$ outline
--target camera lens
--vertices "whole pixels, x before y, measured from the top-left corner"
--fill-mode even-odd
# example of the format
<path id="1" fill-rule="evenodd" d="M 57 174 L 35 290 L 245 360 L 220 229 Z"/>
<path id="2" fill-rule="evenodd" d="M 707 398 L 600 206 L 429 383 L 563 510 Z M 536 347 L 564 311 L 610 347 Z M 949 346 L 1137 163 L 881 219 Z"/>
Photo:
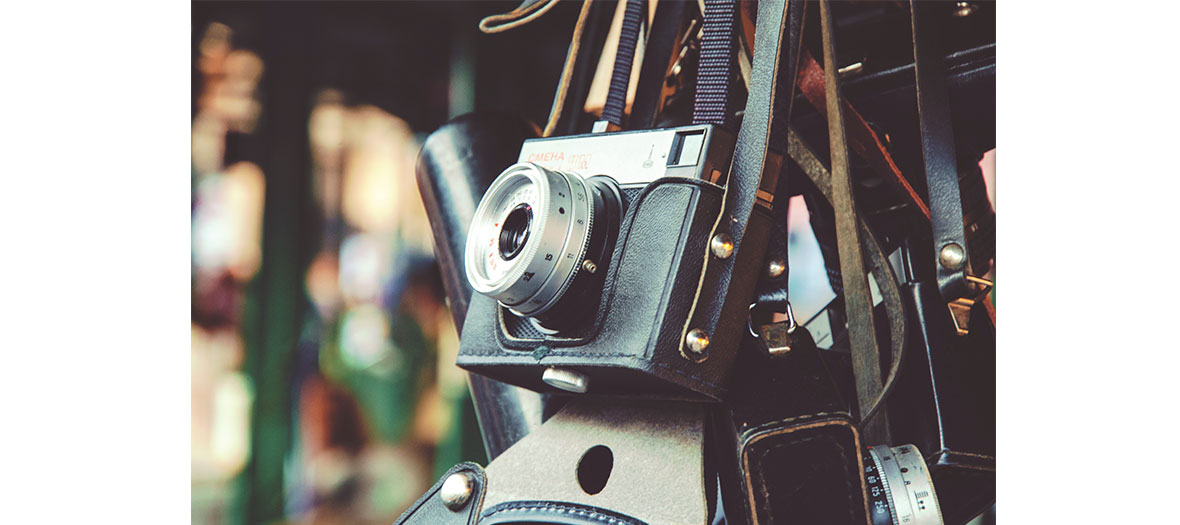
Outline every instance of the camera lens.
<path id="1" fill-rule="evenodd" d="M 869 501 L 869 510 L 872 525 L 940 525 L 944 523 L 938 504 L 936 493 L 923 456 L 914 445 L 904 445 L 891 448 L 885 445 L 877 445 L 868 449 L 863 457 Z"/>
<path id="2" fill-rule="evenodd" d="M 528 238 L 530 225 L 532 220 L 532 210 L 530 206 L 522 203 L 515 207 L 504 220 L 499 237 L 499 248 L 501 257 L 506 261 L 511 260 L 519 254 Z"/>
<path id="3" fill-rule="evenodd" d="M 581 302 L 602 277 L 617 230 L 620 201 L 617 188 L 605 176 L 587 180 L 576 174 L 547 169 L 531 163 L 519 163 L 507 169 L 493 182 L 475 212 L 466 245 L 465 266 L 469 282 L 476 291 L 495 298 L 518 315 L 537 318 L 550 331 L 564 322 L 559 317 L 571 317 L 568 305 Z"/>

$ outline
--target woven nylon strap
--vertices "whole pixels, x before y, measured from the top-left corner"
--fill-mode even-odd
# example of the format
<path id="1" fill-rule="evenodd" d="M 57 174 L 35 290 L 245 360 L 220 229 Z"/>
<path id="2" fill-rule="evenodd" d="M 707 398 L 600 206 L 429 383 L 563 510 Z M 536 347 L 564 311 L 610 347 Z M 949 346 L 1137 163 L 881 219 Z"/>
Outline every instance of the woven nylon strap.
<path id="1" fill-rule="evenodd" d="M 693 124 L 712 124 L 724 127 L 731 127 L 727 121 L 729 101 L 729 88 L 733 73 L 735 41 L 735 20 L 738 7 L 736 0 L 705 0 L 705 9 L 703 17 L 703 33 L 700 46 L 700 54 L 696 84 L 693 115 Z"/>
<path id="2" fill-rule="evenodd" d="M 602 119 L 622 128 L 625 111 L 626 99 L 631 77 L 632 66 L 642 25 L 648 12 L 647 0 L 627 0 L 614 66 L 607 96 L 602 113 Z"/>

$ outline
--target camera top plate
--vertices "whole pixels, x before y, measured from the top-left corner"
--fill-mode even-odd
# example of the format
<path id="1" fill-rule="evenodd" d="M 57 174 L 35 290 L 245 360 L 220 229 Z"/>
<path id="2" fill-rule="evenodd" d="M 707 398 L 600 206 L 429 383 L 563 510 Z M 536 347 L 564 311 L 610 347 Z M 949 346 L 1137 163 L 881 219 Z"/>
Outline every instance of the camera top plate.
<path id="1" fill-rule="evenodd" d="M 711 125 L 695 125 L 673 128 L 578 135 L 525 140 L 517 161 L 534 163 L 546 168 L 573 173 L 586 177 L 607 174 L 623 186 L 644 185 L 663 177 L 682 177 L 706 180 L 715 184 L 724 184 L 723 175 L 728 169 L 734 141 L 724 131 Z"/>

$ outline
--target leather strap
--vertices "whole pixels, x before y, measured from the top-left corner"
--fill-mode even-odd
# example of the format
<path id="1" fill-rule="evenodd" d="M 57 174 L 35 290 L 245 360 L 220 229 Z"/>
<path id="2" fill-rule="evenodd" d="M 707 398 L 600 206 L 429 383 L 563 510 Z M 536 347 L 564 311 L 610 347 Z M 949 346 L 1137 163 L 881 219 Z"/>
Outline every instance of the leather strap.
<path id="1" fill-rule="evenodd" d="M 673 57 L 673 53 L 677 50 L 681 28 L 692 4 L 681 1 L 662 1 L 657 3 L 656 11 L 647 40 L 637 88 L 628 122 L 630 129 L 648 129 L 654 126 L 656 117 L 660 108 L 661 96 Z"/>
<path id="2" fill-rule="evenodd" d="M 969 288 L 966 276 L 968 261 L 954 137 L 951 121 L 945 66 L 941 48 L 935 39 L 938 21 L 938 4 L 910 0 L 918 113 L 922 139 L 922 149 L 930 204 L 938 287 L 943 298 L 949 301 L 969 295 Z M 958 257 L 948 259 L 944 254 L 953 256 L 957 250 Z"/>
<path id="3" fill-rule="evenodd" d="M 545 127 L 542 136 L 546 137 L 552 136 L 558 123 L 567 112 L 566 107 L 566 101 L 569 94 L 571 83 L 577 69 L 587 70 L 586 62 L 588 57 L 584 57 L 587 51 L 582 49 L 584 34 L 594 0 L 584 0 L 580 13 L 575 25 L 567 55 L 555 94 L 555 98 Z"/>
<path id="4" fill-rule="evenodd" d="M 930 218 L 930 210 L 906 178 L 901 173 L 878 134 L 847 100 L 842 100 L 845 127 L 849 144 L 854 153 L 862 159 L 914 208 L 926 218 Z M 797 83 L 805 99 L 823 115 L 826 107 L 825 84 L 825 70 L 805 48 L 801 50 L 800 67 Z"/>
<path id="5" fill-rule="evenodd" d="M 771 312 L 786 313 L 790 307 L 789 298 L 789 261 L 788 250 L 790 192 L 788 170 L 791 163 L 784 163 L 777 182 L 772 217 L 772 227 L 764 258 L 770 264 L 781 265 L 782 271 L 775 277 L 763 269 L 758 287 L 757 306 L 760 313 Z M 787 138 L 793 106 L 795 78 L 797 74 L 802 43 L 803 22 L 806 11 L 806 2 L 802 0 L 789 0 L 787 31 L 786 67 L 781 67 L 779 73 L 779 85 L 791 87 L 778 93 L 774 111 L 775 117 L 771 125 L 769 147 L 780 154 L 787 143 Z"/>
<path id="6" fill-rule="evenodd" d="M 451 468 L 420 498 L 415 502 L 395 521 L 395 525 L 474 525 L 478 523 L 487 487 L 487 478 L 483 469 L 477 464 L 470 462 L 463 462 Z M 465 474 L 471 485 L 471 494 L 463 506 L 454 510 L 449 509 L 443 502 L 440 493 L 443 485 L 450 476 L 459 473 Z"/>
<path id="7" fill-rule="evenodd" d="M 757 35 L 753 55 L 750 86 L 725 190 L 723 211 L 709 237 L 726 233 L 732 238 L 735 255 L 727 258 L 707 257 L 706 272 L 716 272 L 721 286 L 701 290 L 682 331 L 686 334 L 690 327 L 699 328 L 712 335 L 723 318 L 722 309 L 737 304 L 724 296 L 710 295 L 727 291 L 734 278 L 735 263 L 739 260 L 763 261 L 767 229 L 763 230 L 748 243 L 744 242 L 748 226 L 757 205 L 765 215 L 770 212 L 779 173 L 780 156 L 767 156 L 781 54 L 787 6 L 785 2 L 767 0 L 758 4 Z M 749 303 L 754 297 L 756 281 L 751 280 L 741 307 L 745 315 Z"/>
<path id="8" fill-rule="evenodd" d="M 907 337 L 907 317 L 901 297 L 900 282 L 883 249 L 863 218 L 859 219 L 860 237 L 862 248 L 867 254 L 870 271 L 879 287 L 889 324 L 891 359 L 890 369 L 880 394 L 870 404 L 869 410 L 860 413 L 861 425 L 874 416 L 887 398 L 892 389 L 905 358 L 905 348 Z M 832 199 L 832 189 L 830 173 L 810 147 L 791 129 L 788 139 L 788 153 L 814 185 L 821 196 L 830 203 Z M 813 217 L 819 210 L 812 209 Z"/>
<path id="9" fill-rule="evenodd" d="M 479 22 L 479 29 L 486 34 L 492 34 L 507 31 L 526 24 L 540 17 L 557 4 L 558 0 L 524 0 L 518 7 L 506 13 L 493 15 L 486 17 Z"/>
<path id="10" fill-rule="evenodd" d="M 825 94 L 831 158 L 832 201 L 835 215 L 839 256 L 848 322 L 853 370 L 856 381 L 858 405 L 862 414 L 867 414 L 881 392 L 880 353 L 877 345 L 871 293 L 868 284 L 858 226 L 859 220 L 854 199 L 837 70 L 830 0 L 820 0 L 821 23 L 825 69 Z M 878 410 L 878 417 L 868 422 L 863 431 L 867 442 L 889 442 L 884 410 Z"/>

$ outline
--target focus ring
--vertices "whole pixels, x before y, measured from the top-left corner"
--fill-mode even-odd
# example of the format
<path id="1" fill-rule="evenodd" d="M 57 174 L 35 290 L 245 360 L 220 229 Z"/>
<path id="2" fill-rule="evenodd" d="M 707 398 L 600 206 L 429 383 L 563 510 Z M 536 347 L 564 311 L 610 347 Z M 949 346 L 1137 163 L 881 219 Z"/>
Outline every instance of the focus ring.
<path id="1" fill-rule="evenodd" d="M 469 282 L 476 291 L 494 298 L 519 315 L 530 316 L 541 313 L 555 305 L 577 274 L 588 246 L 593 217 L 590 189 L 583 179 L 576 175 L 547 169 L 531 163 L 519 163 L 508 168 L 493 182 L 475 212 L 468 234 L 465 258 L 465 266 Z M 526 207 L 532 219 L 523 232 L 515 232 L 523 241 L 523 246 L 515 247 L 511 253 L 505 254 L 500 239 L 504 234 L 505 220 L 512 212 Z"/>
<path id="2" fill-rule="evenodd" d="M 574 229 L 579 228 L 583 237 L 577 252 L 566 252 L 576 254 L 573 259 L 573 267 L 552 299 L 538 311 L 543 311 L 553 307 L 564 295 L 582 269 L 582 262 L 585 258 L 590 244 L 594 220 L 594 208 L 591 204 L 592 196 L 585 180 L 580 177 L 573 176 L 581 188 L 580 192 L 574 189 L 572 195 L 575 205 L 574 210 L 575 216 L 571 224 L 571 232 L 570 241 L 574 240 Z M 580 227 L 577 222 L 579 207 L 579 202 L 585 210 L 585 222 L 584 227 Z M 560 273 L 555 272 L 554 277 L 559 277 Z"/>

